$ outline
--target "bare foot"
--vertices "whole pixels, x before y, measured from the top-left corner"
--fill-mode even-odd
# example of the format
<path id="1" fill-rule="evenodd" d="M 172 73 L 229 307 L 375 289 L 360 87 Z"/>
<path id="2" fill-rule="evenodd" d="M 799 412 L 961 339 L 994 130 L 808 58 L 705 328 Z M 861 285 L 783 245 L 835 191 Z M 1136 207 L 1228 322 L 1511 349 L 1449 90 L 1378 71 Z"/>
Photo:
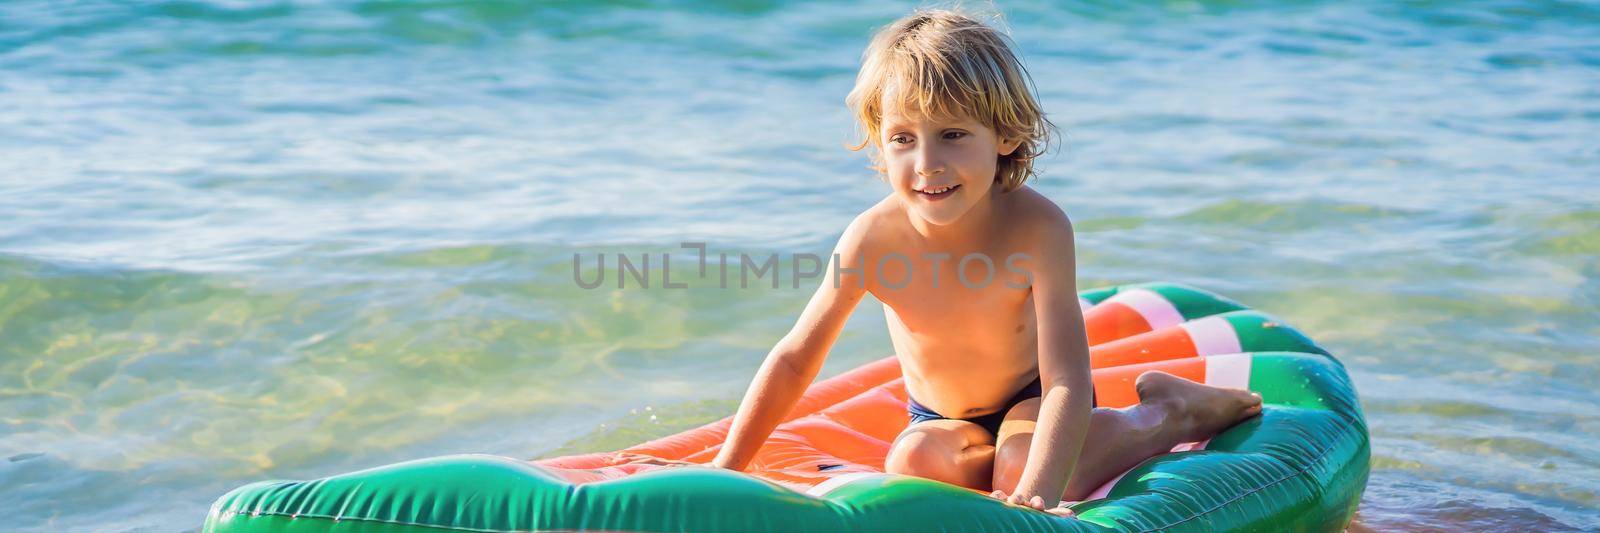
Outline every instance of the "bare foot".
<path id="1" fill-rule="evenodd" d="M 1183 442 L 1191 442 L 1210 438 L 1243 420 L 1261 413 L 1262 401 L 1260 395 L 1246 390 L 1215 387 L 1198 383 L 1159 371 L 1153 371 L 1142 374 L 1136 382 L 1136 388 L 1142 403 L 1161 407 L 1166 414 L 1166 424 L 1172 424 Z"/>

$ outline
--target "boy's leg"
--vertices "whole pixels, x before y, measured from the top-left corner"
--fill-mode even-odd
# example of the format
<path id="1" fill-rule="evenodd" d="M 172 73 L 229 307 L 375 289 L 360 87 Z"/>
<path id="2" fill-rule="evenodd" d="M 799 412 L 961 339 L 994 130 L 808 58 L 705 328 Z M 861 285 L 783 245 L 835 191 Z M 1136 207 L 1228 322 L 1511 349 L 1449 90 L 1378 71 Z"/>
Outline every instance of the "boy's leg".
<path id="1" fill-rule="evenodd" d="M 936 419 L 913 424 L 895 438 L 885 462 L 885 472 L 918 476 L 985 491 L 991 481 L 994 455 L 993 436 L 984 428 L 974 423 L 962 420 Z"/>
<path id="2" fill-rule="evenodd" d="M 1136 384 L 1141 403 L 1122 409 L 1097 408 L 1093 412 L 1080 456 L 1062 497 L 1063 501 L 1080 501 L 1106 481 L 1147 459 L 1179 444 L 1208 438 L 1246 418 L 1260 413 L 1260 396 L 1243 390 L 1218 388 L 1197 383 L 1162 372 L 1147 372 L 1139 377 Z M 1017 404 L 1008 412 L 999 434 L 995 454 L 992 487 L 1012 494 L 1020 480 L 1033 436 L 1041 399 L 1034 398 Z"/>

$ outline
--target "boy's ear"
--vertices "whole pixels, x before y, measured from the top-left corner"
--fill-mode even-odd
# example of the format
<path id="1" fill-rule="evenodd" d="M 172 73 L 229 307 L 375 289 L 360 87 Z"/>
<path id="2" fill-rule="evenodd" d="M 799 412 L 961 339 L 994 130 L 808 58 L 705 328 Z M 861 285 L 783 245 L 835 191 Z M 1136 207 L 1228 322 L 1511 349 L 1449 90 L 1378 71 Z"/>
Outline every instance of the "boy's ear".
<path id="1" fill-rule="evenodd" d="M 1008 156 L 1017 150 L 1021 143 L 1021 138 L 1017 139 L 1001 139 L 998 145 L 998 155 L 1003 156 Z"/>

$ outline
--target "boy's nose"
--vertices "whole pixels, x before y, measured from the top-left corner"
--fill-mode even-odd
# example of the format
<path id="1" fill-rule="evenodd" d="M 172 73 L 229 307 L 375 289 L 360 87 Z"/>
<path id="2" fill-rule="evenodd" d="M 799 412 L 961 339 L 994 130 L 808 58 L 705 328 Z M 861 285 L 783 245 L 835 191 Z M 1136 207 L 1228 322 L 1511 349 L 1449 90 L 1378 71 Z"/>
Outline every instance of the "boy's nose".
<path id="1" fill-rule="evenodd" d="M 945 165 L 925 152 L 920 154 L 916 163 L 916 174 L 926 177 L 938 174 L 945 170 Z"/>

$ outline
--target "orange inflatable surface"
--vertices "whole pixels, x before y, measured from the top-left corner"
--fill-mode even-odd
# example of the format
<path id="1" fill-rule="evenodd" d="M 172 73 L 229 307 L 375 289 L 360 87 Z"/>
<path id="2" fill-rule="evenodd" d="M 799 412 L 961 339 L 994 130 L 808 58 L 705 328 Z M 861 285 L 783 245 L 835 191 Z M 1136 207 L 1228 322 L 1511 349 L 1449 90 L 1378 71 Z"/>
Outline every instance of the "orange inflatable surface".
<path id="1" fill-rule="evenodd" d="M 881 473 L 892 441 L 908 425 L 907 396 L 897 359 L 887 357 L 813 384 L 786 419 L 774 430 L 745 471 L 750 474 L 805 493 L 832 479 L 855 472 Z M 1095 391 L 1100 407 L 1121 408 L 1139 401 L 1133 384 L 1140 373 L 1159 370 L 1199 382 L 1217 381 L 1217 372 L 1209 370 L 1204 351 L 1206 343 L 1174 310 L 1151 304 L 1148 297 L 1120 295 L 1097 305 L 1082 301 L 1091 354 Z M 731 416 L 707 425 L 628 448 L 620 452 L 708 464 L 719 452 L 732 422 Z M 638 464 L 611 465 L 615 452 L 604 452 L 533 461 L 576 484 L 613 479 L 665 466 Z M 1175 449 L 1191 449 L 1190 444 Z"/>

